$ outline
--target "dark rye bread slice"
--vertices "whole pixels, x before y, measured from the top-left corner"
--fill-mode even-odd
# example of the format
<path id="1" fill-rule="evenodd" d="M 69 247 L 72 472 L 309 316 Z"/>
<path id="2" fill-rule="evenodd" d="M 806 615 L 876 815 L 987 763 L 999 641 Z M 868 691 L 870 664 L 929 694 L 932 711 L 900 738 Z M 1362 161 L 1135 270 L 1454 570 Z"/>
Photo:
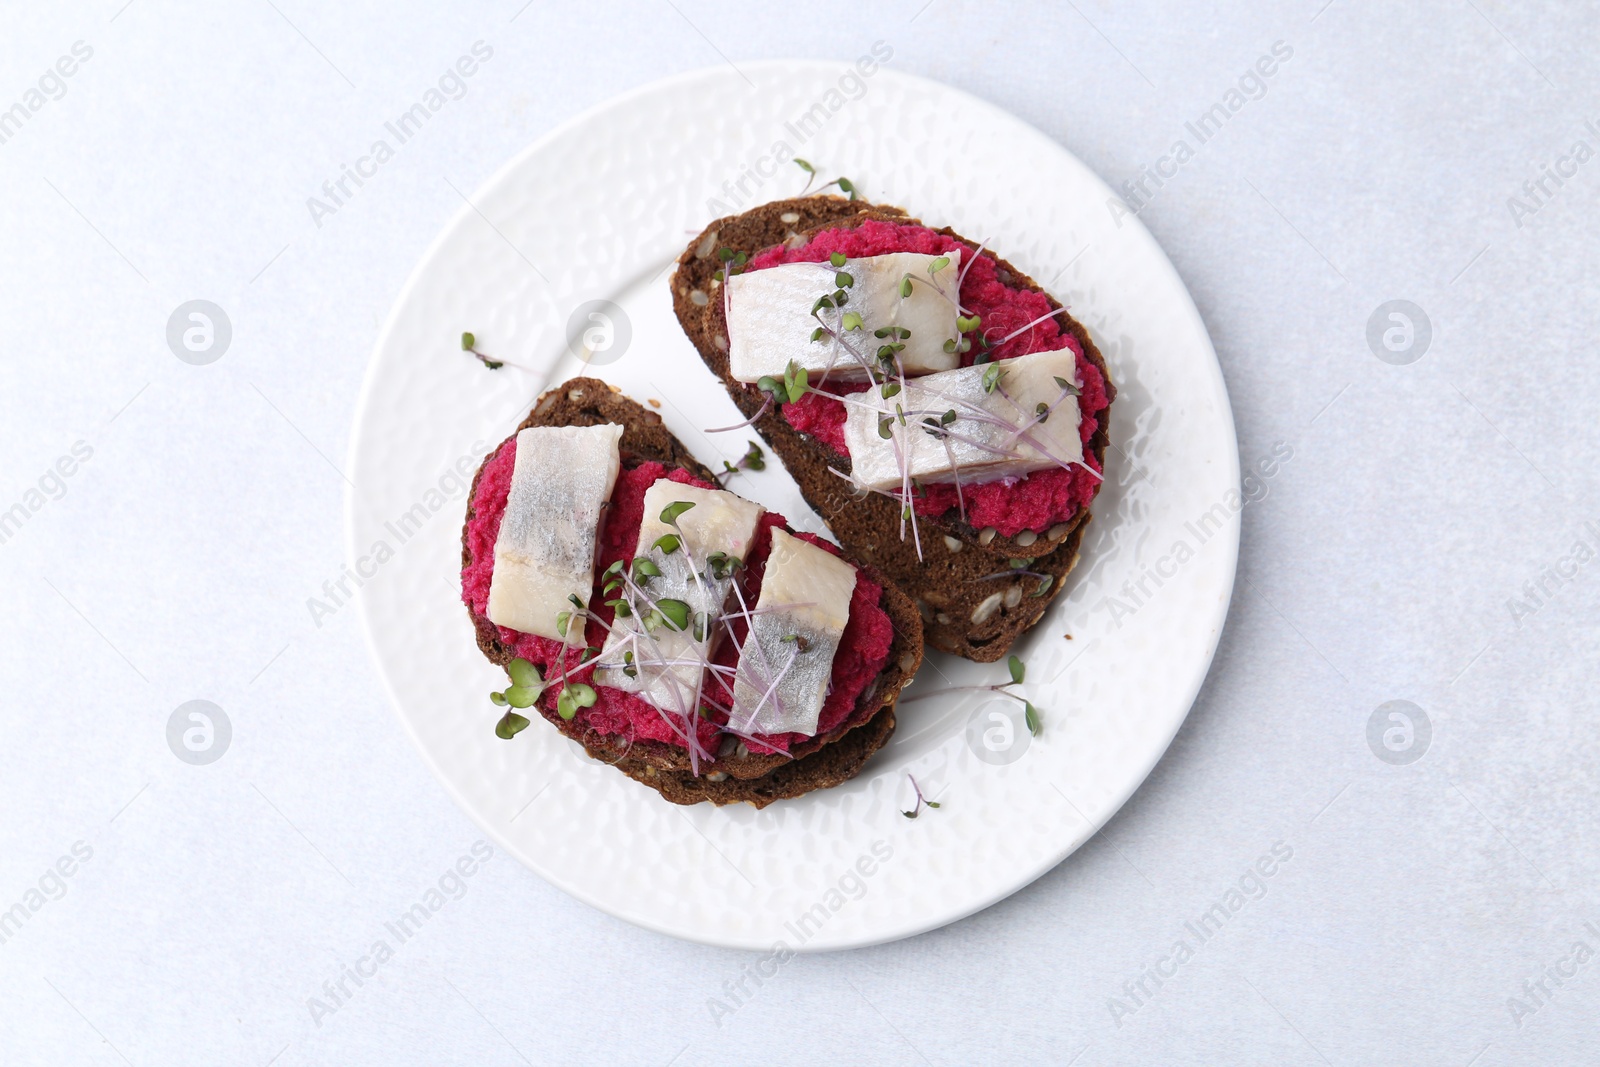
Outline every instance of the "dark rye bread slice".
<path id="1" fill-rule="evenodd" d="M 893 705 L 901 689 L 911 681 L 921 661 L 923 643 L 920 616 L 909 598 L 874 567 L 858 564 L 865 575 L 885 588 L 881 605 L 892 620 L 894 635 L 885 667 L 863 693 L 854 714 L 833 731 L 793 746 L 790 755 L 752 753 L 730 737 L 712 763 L 702 763 L 697 777 L 685 750 L 659 742 L 608 737 L 539 705 L 540 714 L 566 736 L 578 742 L 592 758 L 612 764 L 675 803 L 688 804 L 706 800 L 721 804 L 743 801 L 758 806 L 848 781 L 888 738 L 894 727 Z M 619 445 L 624 468 L 652 461 L 682 469 L 707 482 L 716 479 L 665 427 L 660 416 L 621 394 L 616 387 L 597 379 L 579 377 L 544 392 L 516 430 L 534 426 L 583 426 L 612 423 L 625 427 Z M 492 622 L 469 608 L 480 650 L 492 662 L 502 667 L 515 657 Z M 487 455 L 473 479 L 463 531 L 462 566 L 471 562 L 465 528 L 475 515 L 472 504 L 483 470 L 499 449 Z"/>
<path id="2" fill-rule="evenodd" d="M 901 540 L 899 506 L 882 495 L 860 493 L 831 470 L 849 473 L 851 461 L 819 442 L 794 430 L 780 412 L 772 409 L 755 420 L 755 426 L 798 483 L 807 502 L 822 515 L 847 552 L 880 567 L 916 600 L 924 620 L 926 641 L 935 648 L 984 663 L 1003 659 L 1016 639 L 1038 621 L 1076 563 L 1089 512 L 1087 508 L 1025 545 L 961 523 L 956 515 L 941 521 L 922 520 L 923 551 L 921 560 L 911 539 Z M 725 318 L 713 275 L 722 265 L 717 253 L 722 247 L 752 255 L 782 242 L 798 247 L 818 230 L 855 226 L 868 219 L 915 223 L 899 209 L 829 196 L 812 196 L 771 203 L 715 222 L 692 241 L 680 258 L 671 282 L 675 313 L 700 355 L 747 417 L 755 417 L 766 399 L 755 386 L 736 382 L 729 374 Z M 1060 309 L 1057 322 L 1079 340 L 1086 357 L 1105 375 L 1108 397 L 1115 394 L 1103 358 L 1084 327 Z M 1103 466 L 1108 434 L 1104 412 L 1087 448 Z M 1004 260 L 997 260 L 1016 286 L 1039 288 Z M 937 231 L 976 245 L 947 228 Z M 1037 595 L 1043 578 L 1050 579 L 1045 595 Z M 1023 568 L 1013 567 L 1013 559 L 1029 560 Z"/>

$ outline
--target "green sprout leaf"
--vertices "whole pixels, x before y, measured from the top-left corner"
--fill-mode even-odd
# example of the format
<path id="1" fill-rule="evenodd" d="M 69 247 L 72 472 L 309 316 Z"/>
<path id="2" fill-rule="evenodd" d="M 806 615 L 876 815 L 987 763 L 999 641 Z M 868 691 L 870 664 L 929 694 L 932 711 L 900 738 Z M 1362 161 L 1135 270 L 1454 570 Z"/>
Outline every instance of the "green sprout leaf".
<path id="1" fill-rule="evenodd" d="M 681 546 L 681 541 L 677 534 L 670 533 L 662 536 L 656 540 L 653 547 L 666 555 L 670 555 L 678 550 Z"/>
<path id="2" fill-rule="evenodd" d="M 912 294 L 912 280 L 908 274 L 902 281 L 900 288 L 900 294 L 902 298 L 909 298 Z"/>
<path id="3" fill-rule="evenodd" d="M 1075 396 L 1081 396 L 1081 390 L 1069 381 L 1059 376 L 1054 376 L 1054 380 L 1059 387 L 1068 395 Z"/>
<path id="4" fill-rule="evenodd" d="M 852 182 L 846 178 L 842 177 L 838 179 L 837 183 L 840 190 L 848 194 L 849 199 L 853 201 L 857 199 L 856 191 Z"/>
<path id="5" fill-rule="evenodd" d="M 508 701 L 502 692 L 490 692 L 490 699 L 493 704 L 500 707 L 504 707 L 508 705 Z"/>
<path id="6" fill-rule="evenodd" d="M 815 174 L 815 169 L 813 165 L 807 161 L 801 158 L 795 157 L 792 161 L 804 171 L 809 174 Z"/>
<path id="7" fill-rule="evenodd" d="M 897 382 L 889 382 L 882 387 L 881 392 L 883 399 L 890 399 L 901 392 L 901 385 Z"/>
<path id="8" fill-rule="evenodd" d="M 815 328 L 810 336 L 810 340 L 814 343 L 822 341 L 826 335 L 826 328 L 821 325 Z"/>
<path id="9" fill-rule="evenodd" d="M 505 740 L 511 739 L 530 725 L 530 719 L 514 712 L 508 711 L 498 722 L 495 728 L 495 733 L 498 738 Z"/>
<path id="10" fill-rule="evenodd" d="M 1040 402 L 1036 405 L 1035 412 L 1038 420 L 1041 424 L 1047 421 L 1050 412 L 1050 408 L 1048 404 L 1044 402 Z"/>
<path id="11" fill-rule="evenodd" d="M 982 377 L 982 389 L 987 394 L 992 394 L 1000 382 L 1003 372 L 1002 366 L 998 363 L 991 363 L 985 371 Z"/>
<path id="12" fill-rule="evenodd" d="M 507 672 L 514 685 L 531 688 L 541 686 L 543 680 L 537 668 L 529 661 L 520 657 L 512 660 L 507 666 Z"/>
<path id="13" fill-rule="evenodd" d="M 798 402 L 805 394 L 809 387 L 809 372 L 799 366 L 797 361 L 791 360 L 784 374 L 784 387 L 786 395 L 791 403 Z"/>
<path id="14" fill-rule="evenodd" d="M 950 259 L 946 256 L 941 256 L 932 261 L 929 265 L 928 271 L 930 275 L 936 274 L 950 265 Z"/>
<path id="15" fill-rule="evenodd" d="M 978 328 L 981 323 L 981 316 L 976 316 L 966 317 L 958 316 L 956 320 L 958 331 L 962 333 L 970 332 Z"/>
<path id="16" fill-rule="evenodd" d="M 633 567 L 633 575 L 635 582 L 641 582 L 649 578 L 660 577 L 662 573 L 658 565 L 646 557 L 639 557 L 634 560 Z"/>
<path id="17" fill-rule="evenodd" d="M 675 630 L 682 631 L 688 627 L 690 612 L 689 605 L 683 601 L 669 598 L 660 600 L 656 604 L 656 609 Z"/>
<path id="18" fill-rule="evenodd" d="M 590 686 L 579 683 L 568 683 L 557 698 L 557 711 L 562 719 L 570 721 L 579 709 L 589 707 L 597 702 L 597 694 Z"/>
<path id="19" fill-rule="evenodd" d="M 1024 701 L 1025 713 L 1025 723 L 1032 736 L 1039 736 L 1042 726 L 1038 711 L 1032 703 Z"/>
<path id="20" fill-rule="evenodd" d="M 506 689 L 503 695 L 507 704 L 514 708 L 522 709 L 532 707 L 538 698 L 539 692 L 536 688 L 517 686 L 511 686 Z"/>
<path id="21" fill-rule="evenodd" d="M 556 626 L 559 634 L 564 638 L 567 636 L 568 627 L 573 613 L 569 611 L 558 612 Z"/>
<path id="22" fill-rule="evenodd" d="M 864 325 L 862 317 L 860 313 L 855 311 L 849 311 L 844 314 L 841 321 L 841 328 L 846 331 L 863 329 Z"/>
<path id="23" fill-rule="evenodd" d="M 1020 684 L 1024 681 L 1025 675 L 1025 665 L 1021 659 L 1015 655 L 1011 655 L 1008 659 L 1008 668 L 1011 680 L 1013 684 Z"/>
<path id="24" fill-rule="evenodd" d="M 940 418 L 940 424 L 947 426 L 957 421 L 958 417 L 957 412 L 953 409 L 948 409 Z"/>
<path id="25" fill-rule="evenodd" d="M 669 525 L 674 524 L 681 515 L 694 507 L 694 501 L 675 501 L 664 508 L 660 515 L 660 521 Z"/>
<path id="26" fill-rule="evenodd" d="M 893 419 L 887 416 L 882 416 L 878 422 L 878 433 L 881 438 L 887 440 L 893 437 L 892 431 Z"/>
<path id="27" fill-rule="evenodd" d="M 1054 577 L 1050 575 L 1046 575 L 1041 579 L 1036 591 L 1030 594 L 1030 597 L 1037 598 L 1044 597 L 1054 584 Z"/>
<path id="28" fill-rule="evenodd" d="M 744 565 L 742 559 L 722 551 L 712 553 L 707 557 L 708 569 L 712 577 L 717 580 L 725 580 L 729 578 Z"/>
<path id="29" fill-rule="evenodd" d="M 853 287 L 854 280 L 853 275 L 842 271 L 835 274 L 835 285 L 841 288 L 848 288 Z"/>
<path id="30" fill-rule="evenodd" d="M 835 268 L 840 268 L 844 267 L 847 261 L 847 257 L 841 253 L 835 252 L 830 255 L 830 264 Z"/>
<path id="31" fill-rule="evenodd" d="M 557 699 L 557 711 L 562 719 L 569 721 L 575 717 L 578 708 L 568 689 L 563 689 Z"/>
<path id="32" fill-rule="evenodd" d="M 461 346 L 463 351 L 472 351 L 475 346 L 475 335 L 470 332 L 463 332 L 461 336 Z"/>

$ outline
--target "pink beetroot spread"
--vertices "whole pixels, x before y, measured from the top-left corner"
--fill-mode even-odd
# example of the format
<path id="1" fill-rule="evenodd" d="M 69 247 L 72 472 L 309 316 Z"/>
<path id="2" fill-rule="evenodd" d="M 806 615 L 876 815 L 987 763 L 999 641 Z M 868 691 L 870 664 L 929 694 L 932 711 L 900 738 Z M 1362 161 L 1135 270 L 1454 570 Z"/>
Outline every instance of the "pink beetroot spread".
<path id="1" fill-rule="evenodd" d="M 757 270 L 785 263 L 825 261 L 835 252 L 856 258 L 904 251 L 938 256 L 959 249 L 963 274 L 959 300 L 969 315 L 981 316 L 983 334 L 998 341 L 1052 310 L 1044 293 L 1017 288 L 999 280 L 997 261 L 964 243 L 919 225 L 870 220 L 854 228 L 822 231 L 801 248 L 774 247 L 752 258 L 746 270 Z M 1077 466 L 1038 471 L 1024 477 L 962 487 L 968 521 L 975 528 L 993 527 L 1006 538 L 1025 530 L 1042 531 L 1069 518 L 1092 501 L 1100 480 Z M 1087 442 L 1099 426 L 1098 416 L 1108 405 L 1104 378 L 1086 358 L 1077 339 L 1061 330 L 1055 318 L 1049 318 L 990 351 L 997 360 L 1067 347 L 1073 349 L 1083 387 L 1079 400 L 1081 440 Z M 794 429 L 811 435 L 845 456 L 849 455 L 843 432 L 846 411 L 842 402 L 813 393 L 782 409 Z M 959 507 L 954 484 L 929 484 L 913 503 L 918 514 L 937 516 Z M 839 386 L 839 391 L 861 391 L 866 385 Z M 971 365 L 977 348 L 962 357 L 964 365 Z M 1094 457 L 1086 452 L 1084 462 L 1099 471 Z"/>
<path id="2" fill-rule="evenodd" d="M 829 692 L 819 717 L 819 735 L 842 725 L 853 714 L 858 697 L 885 665 L 893 637 L 892 623 L 880 604 L 882 587 L 860 574 L 855 587 L 849 618 L 834 662 Z M 485 615 L 493 571 L 494 550 L 514 471 L 516 440 L 513 435 L 487 460 L 472 502 L 473 516 L 466 529 L 470 563 L 462 571 L 462 599 L 476 615 Z M 660 463 L 648 462 L 619 474 L 601 541 L 597 574 L 619 559 L 631 559 L 635 552 L 646 490 L 662 477 L 703 488 L 716 488 L 679 469 L 668 470 Z M 579 710 L 577 722 L 602 734 L 684 746 L 675 728 L 659 709 L 633 694 L 603 686 L 594 686 L 598 700 L 589 708 Z M 579 653 L 556 641 L 500 627 L 500 637 L 519 656 L 535 664 L 546 679 L 554 680 Z M 782 516 L 769 512 L 764 515 L 745 570 L 744 590 L 747 603 L 756 603 L 771 545 L 770 529 L 787 526 Z M 701 744 L 714 754 L 726 713 L 714 712 L 713 717 L 696 722 Z M 794 733 L 762 736 L 751 751 L 787 751 L 806 736 Z M 736 643 L 723 641 L 714 660 L 731 668 L 737 661 Z M 603 645 L 606 631 L 598 621 L 590 620 L 585 641 L 594 648 Z M 591 602 L 593 613 L 609 625 L 613 618 L 597 588 Z M 593 667 L 573 669 L 569 680 L 592 685 Z M 541 700 L 552 711 L 562 687 L 552 681 Z M 811 534 L 800 533 L 801 538 L 837 554 L 837 547 Z M 745 623 L 735 619 L 735 637 L 742 643 Z M 724 693 L 718 702 L 730 703 Z"/>

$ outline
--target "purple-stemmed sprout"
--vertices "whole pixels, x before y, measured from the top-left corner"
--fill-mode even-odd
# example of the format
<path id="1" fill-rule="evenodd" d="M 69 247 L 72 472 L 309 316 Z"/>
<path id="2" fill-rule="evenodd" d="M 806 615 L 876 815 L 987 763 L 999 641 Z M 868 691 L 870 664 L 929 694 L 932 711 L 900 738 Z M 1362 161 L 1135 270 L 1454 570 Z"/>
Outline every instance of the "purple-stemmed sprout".
<path id="1" fill-rule="evenodd" d="M 950 687 L 901 699 L 902 704 L 932 697 L 961 692 L 993 692 L 1019 701 L 1024 707 L 1026 727 L 1034 737 L 1042 733 L 1042 722 L 1039 711 L 1032 703 L 1018 693 L 1011 691 L 1011 687 L 1024 683 L 1026 669 L 1024 662 L 1014 654 L 1009 657 L 1007 662 L 1009 681 L 990 685 Z"/>
<path id="2" fill-rule="evenodd" d="M 901 814 L 909 819 L 917 818 L 922 807 L 926 806 L 933 809 L 937 809 L 941 806 L 939 802 L 926 799 L 914 777 L 908 773 L 907 777 L 914 791 L 915 799 L 913 807 L 910 811 L 901 810 Z"/>

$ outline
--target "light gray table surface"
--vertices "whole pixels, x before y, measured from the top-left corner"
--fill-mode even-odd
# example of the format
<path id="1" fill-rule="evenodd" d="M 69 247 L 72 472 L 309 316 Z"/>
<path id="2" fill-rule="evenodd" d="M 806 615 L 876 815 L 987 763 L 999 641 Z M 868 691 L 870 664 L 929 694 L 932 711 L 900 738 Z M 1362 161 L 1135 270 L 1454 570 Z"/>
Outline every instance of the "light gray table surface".
<path id="1" fill-rule="evenodd" d="M 1003 4 L 953 0 L 811 5 L 767 13 L 736 3 L 315 5 L 303 0 L 12 2 L 0 33 L 0 404 L 0 693 L 0 1064 L 690 1063 L 1571 1064 L 1600 1060 L 1600 848 L 1596 836 L 1600 380 L 1595 361 L 1600 21 L 1592 7 L 1485 0 Z M 312 625 L 305 603 L 342 564 L 342 460 L 368 352 L 408 272 L 468 191 L 543 132 L 619 92 L 683 70 L 770 56 L 852 60 L 876 40 L 893 48 L 889 68 L 943 79 L 1029 120 L 1117 186 L 1160 166 L 1139 211 L 1194 294 L 1226 373 L 1244 461 L 1293 450 L 1244 517 L 1239 574 L 1221 649 L 1187 723 L 1145 786 L 1090 844 L 1031 886 L 972 918 L 899 944 L 795 959 L 745 996 L 735 986 L 755 957 L 650 934 L 575 902 L 496 851 L 417 937 L 336 1002 L 324 991 L 482 836 L 428 772 L 384 700 L 355 611 Z M 410 145 L 321 226 L 306 205 L 382 124 L 480 40 L 494 55 Z M 199 698 L 224 708 L 232 732 L 221 760 L 199 767 L 176 759 L 166 731 L 176 707 Z M 194 298 L 220 305 L 233 328 L 223 359 L 194 367 L 168 347 L 168 317 Z M 1234 890 L 1244 899 L 1220 931 L 1202 940 L 1190 928 Z M 1186 124 L 1232 98 L 1225 125 L 1202 142 Z M 1249 75 L 1277 47 L 1271 77 Z"/>

